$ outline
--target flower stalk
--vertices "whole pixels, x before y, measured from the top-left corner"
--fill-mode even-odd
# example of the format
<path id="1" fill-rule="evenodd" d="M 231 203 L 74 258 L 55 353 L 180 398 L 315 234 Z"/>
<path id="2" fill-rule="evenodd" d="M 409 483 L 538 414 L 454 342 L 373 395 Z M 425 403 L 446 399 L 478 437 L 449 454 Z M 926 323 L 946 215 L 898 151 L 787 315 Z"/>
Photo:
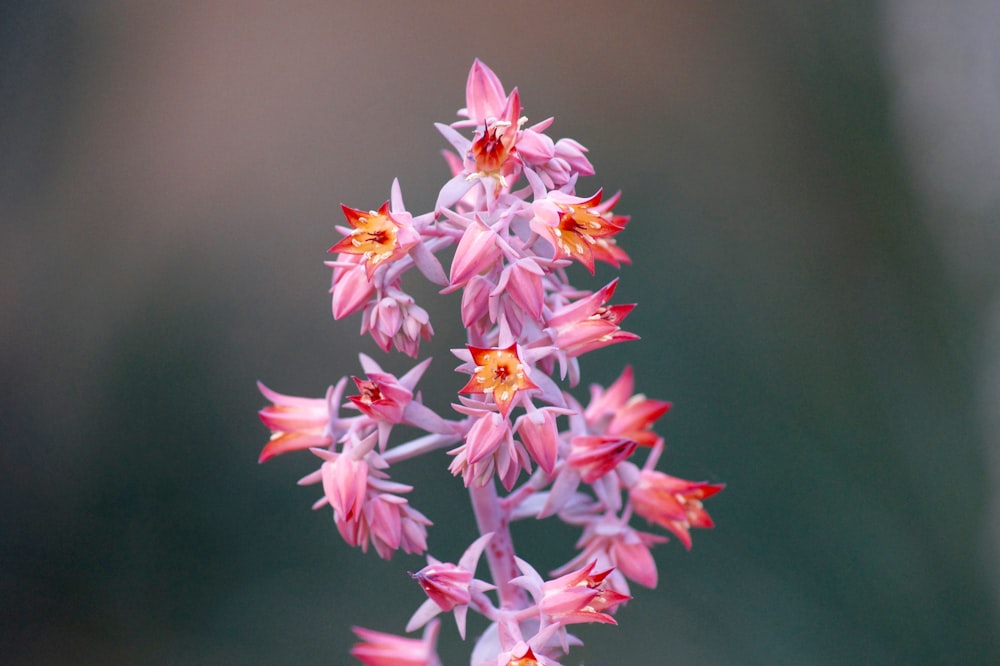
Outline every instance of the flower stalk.
<path id="1" fill-rule="evenodd" d="M 580 640 L 568 631 L 573 624 L 617 624 L 614 613 L 631 597 L 630 582 L 655 588 L 659 576 L 651 549 L 669 539 L 663 533 L 639 531 L 631 522 L 640 518 L 692 548 L 691 529 L 713 527 L 703 502 L 723 489 L 722 484 L 687 481 L 656 470 L 665 446 L 654 425 L 672 406 L 634 391 L 634 372 L 628 366 L 610 387 L 592 385 L 586 407 L 572 393 L 581 381 L 581 358 L 598 349 L 639 339 L 621 327 L 635 305 L 613 303 L 617 277 L 595 291 L 575 287 L 569 279 L 578 266 L 593 276 L 601 263 L 617 270 L 631 259 L 617 243 L 630 218 L 615 212 L 621 194 L 577 193 L 578 179 L 595 174 L 584 147 L 573 139 L 550 139 L 551 118 L 529 125 L 517 89 L 507 92 L 494 72 L 477 59 L 466 81 L 466 103 L 456 122 L 436 126 L 453 150 L 445 155 L 452 176 L 441 188 L 433 211 L 415 215 L 405 207 L 399 182 L 393 182 L 388 200 L 373 207 L 340 207 L 345 219 L 329 252 L 333 319 L 360 315 L 362 335 L 370 335 L 380 349 L 419 358 L 421 342 L 435 335 L 428 312 L 403 288 L 403 277 L 414 270 L 444 293 L 463 292 L 458 317 L 467 337 L 453 350 L 466 381 L 448 390 L 454 414 L 442 415 L 424 404 L 418 384 L 431 359 L 424 359 L 398 378 L 362 353 L 359 373 L 341 377 L 322 399 L 288 396 L 259 385 L 269 404 L 259 414 L 272 435 L 260 454 L 260 463 L 289 452 L 309 451 L 319 460 L 318 468 L 298 482 L 323 489 L 313 508 L 330 508 L 337 531 L 348 544 L 390 560 L 395 554 L 426 555 L 427 565 L 410 575 L 428 597 L 410 617 L 405 631 L 425 630 L 419 639 L 354 627 L 358 642 L 350 653 L 366 666 L 439 666 L 440 613 L 451 613 L 463 641 L 470 610 L 488 620 L 488 628 L 473 639 L 469 666 L 554 666 Z M 427 552 L 431 520 L 408 502 L 413 486 L 396 480 L 405 461 L 423 455 L 438 455 L 466 487 L 479 533 L 456 561 L 438 560 Z M 545 576 L 518 554 L 514 523 L 523 520 L 557 520 L 581 529 L 574 557 Z M 397 425 L 423 433 L 399 442 Z M 485 555 L 488 579 L 477 578 L 478 562 Z M 438 256 L 454 250 L 447 271 Z"/>

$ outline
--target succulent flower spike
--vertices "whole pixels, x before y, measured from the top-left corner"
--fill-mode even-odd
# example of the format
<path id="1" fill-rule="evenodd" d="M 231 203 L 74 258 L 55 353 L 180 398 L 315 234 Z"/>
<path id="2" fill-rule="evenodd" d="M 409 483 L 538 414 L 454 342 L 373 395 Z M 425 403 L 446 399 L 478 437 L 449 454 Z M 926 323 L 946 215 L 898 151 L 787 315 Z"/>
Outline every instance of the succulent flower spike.
<path id="1" fill-rule="evenodd" d="M 405 208 L 399 181 L 393 181 L 389 200 L 373 211 L 341 206 L 345 221 L 330 252 L 332 314 L 336 321 L 359 313 L 360 331 L 382 351 L 420 357 L 420 343 L 435 335 L 431 322 L 445 307 L 418 302 L 411 279 L 429 282 L 431 296 L 462 292 L 450 336 L 461 323 L 466 338 L 452 350 L 468 377 L 463 386 L 439 378 L 417 390 L 430 358 L 397 375 L 362 353 L 359 371 L 340 378 L 322 399 L 285 395 L 258 385 L 268 403 L 258 414 L 271 434 L 258 459 L 308 449 L 319 465 L 298 482 L 323 490 L 313 509 L 330 508 L 336 530 L 345 543 L 389 560 L 395 553 L 425 554 L 432 521 L 411 505 L 415 487 L 400 481 L 411 458 L 430 454 L 465 486 L 476 526 L 457 562 L 426 557 L 426 565 L 410 575 L 426 595 L 405 626 L 408 633 L 423 628 L 423 637 L 406 637 L 358 627 L 351 654 L 365 666 L 442 666 L 437 650 L 441 613 L 452 613 L 459 638 L 465 639 L 469 613 L 482 615 L 485 627 L 471 646 L 470 666 L 555 666 L 581 640 L 568 631 L 578 624 L 617 625 L 616 612 L 630 597 L 630 583 L 655 588 L 660 577 L 652 549 L 668 541 L 666 535 L 640 531 L 632 524 L 642 519 L 672 534 L 690 550 L 692 529 L 714 526 L 703 503 L 721 491 L 724 484 L 687 481 L 654 469 L 666 445 L 655 429 L 672 404 L 638 393 L 631 365 L 609 386 L 592 385 L 586 407 L 573 394 L 592 352 L 639 337 L 621 328 L 636 304 L 613 304 L 618 277 L 595 290 L 579 288 L 570 281 L 579 265 L 593 275 L 599 262 L 616 269 L 631 261 L 618 242 L 630 219 L 614 211 L 621 195 L 577 194 L 578 179 L 596 174 L 585 147 L 573 139 L 551 137 L 552 117 L 528 123 L 517 88 L 506 90 L 494 71 L 476 59 L 465 82 L 465 103 L 455 122 L 435 125 L 450 147 L 444 158 L 450 177 L 440 188 L 432 211 L 415 215 Z M 510 524 L 527 519 L 558 521 L 580 530 L 573 556 L 545 579 L 519 552 Z M 435 521 L 462 538 L 471 522 L 434 515 Z M 451 412 L 433 407 L 451 403 Z M 453 482 L 446 475 L 432 483 Z"/>

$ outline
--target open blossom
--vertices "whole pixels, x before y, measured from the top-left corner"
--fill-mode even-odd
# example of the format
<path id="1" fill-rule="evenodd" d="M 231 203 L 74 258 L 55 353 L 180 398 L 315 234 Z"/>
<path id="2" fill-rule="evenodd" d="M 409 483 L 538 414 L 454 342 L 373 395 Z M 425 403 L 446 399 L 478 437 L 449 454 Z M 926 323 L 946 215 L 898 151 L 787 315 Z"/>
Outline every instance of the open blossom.
<path id="1" fill-rule="evenodd" d="M 355 626 L 352 631 L 362 640 L 351 648 L 351 654 L 366 666 L 442 666 L 435 649 L 440 626 L 435 620 L 428 625 L 421 639 L 415 639 L 379 632 Z"/>
<path id="2" fill-rule="evenodd" d="M 539 388 L 528 378 L 526 370 L 520 359 L 516 343 L 502 349 L 467 346 L 472 356 L 474 367 L 472 376 L 468 382 L 459 392 L 465 394 L 483 394 L 491 396 L 502 414 L 506 417 L 518 393 L 522 391 Z"/>
<path id="3" fill-rule="evenodd" d="M 519 557 L 516 562 L 523 575 L 514 581 L 529 591 L 538 605 L 538 610 L 552 621 L 562 625 L 594 622 L 616 624 L 614 618 L 604 611 L 610 611 L 631 597 L 606 586 L 606 580 L 613 569 L 595 572 L 596 560 L 584 566 L 552 580 L 544 581 L 535 569 Z"/>
<path id="4" fill-rule="evenodd" d="M 617 278 L 595 293 L 560 308 L 554 312 L 547 322 L 553 337 L 553 346 L 566 356 L 572 358 L 615 343 L 639 339 L 637 335 L 621 330 L 620 325 L 634 308 L 634 304 L 609 306 L 605 305 L 614 293 L 617 283 Z"/>
<path id="5" fill-rule="evenodd" d="M 603 432 L 603 434 L 631 439 L 643 446 L 652 446 L 660 439 L 652 429 L 654 422 L 671 409 L 671 403 L 647 398 L 644 394 L 633 394 L 634 378 L 631 366 L 627 366 L 618 379 L 605 390 L 596 384 L 591 386 L 591 399 L 584 413 L 584 417 L 591 432 Z"/>
<path id="6" fill-rule="evenodd" d="M 530 228 L 548 240 L 554 248 L 556 258 L 572 258 L 584 265 L 590 273 L 594 273 L 596 259 L 605 259 L 603 252 L 595 254 L 594 247 L 601 241 L 609 238 L 624 230 L 629 217 L 611 214 L 610 210 L 619 198 L 618 193 L 602 204 L 603 191 L 599 191 L 589 198 L 576 197 L 557 190 L 549 193 L 548 198 L 533 202 L 534 216 Z"/>
<path id="7" fill-rule="evenodd" d="M 716 494 L 724 488 L 724 484 L 710 484 L 706 482 L 694 482 L 681 479 L 653 470 L 642 470 L 637 483 L 631 488 L 630 492 L 635 512 L 653 523 L 659 524 L 674 533 L 687 549 L 691 549 L 692 543 L 689 531 L 691 527 L 710 528 L 715 525 L 703 506 L 701 501 Z"/>
<path id="8" fill-rule="evenodd" d="M 379 266 L 397 260 L 419 241 L 419 237 L 412 227 L 412 219 L 408 212 L 390 212 L 390 202 L 386 201 L 377 211 L 364 211 L 342 205 L 343 212 L 352 230 L 344 238 L 329 249 L 329 253 L 343 253 L 359 255 L 363 258 L 368 279 L 371 280 L 373 273 Z"/>

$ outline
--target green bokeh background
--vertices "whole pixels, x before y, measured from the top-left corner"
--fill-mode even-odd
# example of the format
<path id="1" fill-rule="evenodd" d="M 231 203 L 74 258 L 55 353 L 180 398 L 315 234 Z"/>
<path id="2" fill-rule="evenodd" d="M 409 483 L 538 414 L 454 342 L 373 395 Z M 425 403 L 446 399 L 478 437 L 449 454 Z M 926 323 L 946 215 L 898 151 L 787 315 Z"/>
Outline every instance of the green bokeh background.
<path id="1" fill-rule="evenodd" d="M 616 301 L 640 304 L 627 323 L 643 339 L 582 358 L 584 381 L 606 384 L 632 363 L 640 391 L 676 404 L 660 428 L 668 447 L 660 467 L 680 476 L 728 483 L 708 506 L 719 527 L 697 534 L 690 554 L 674 541 L 656 550 L 661 582 L 618 613 L 620 627 L 582 627 L 585 643 L 565 664 L 999 664 L 996 566 L 987 504 L 994 490 L 976 390 L 984 295 L 957 282 L 928 226 L 900 143 L 884 49 L 885 16 L 878 4 L 773 1 L 739 3 L 162 3 L 8 3 L 0 12 L 0 144 L 0 655 L 9 664 L 347 664 L 352 624 L 399 633 L 423 594 L 407 576 L 423 559 L 401 555 L 387 563 L 343 545 L 327 513 L 308 510 L 318 491 L 294 486 L 317 463 L 306 454 L 255 463 L 267 432 L 257 420 L 257 378 L 281 392 L 317 396 L 342 375 L 358 373 L 356 354 L 363 350 L 398 372 L 410 361 L 386 356 L 357 335 L 358 320 L 332 321 L 324 251 L 337 240 L 338 204 L 375 208 L 398 176 L 411 211 L 427 211 L 447 176 L 433 122 L 449 122 L 464 100 L 465 75 L 475 56 L 520 90 L 530 121 L 556 116 L 550 135 L 582 141 L 599 173 L 580 188 L 625 191 L 619 209 L 633 217 L 620 242 L 635 262 L 623 270 Z M 442 455 L 398 466 L 393 478 L 417 485 L 411 502 L 432 519 L 431 553 L 453 560 L 476 534 L 461 488 Z M 425 352 L 436 359 L 421 385 L 429 403 L 444 410 L 462 381 L 448 349 L 462 344 L 456 300 L 422 290 L 437 333 Z M 576 531 L 549 523 L 518 525 L 515 537 L 542 570 L 568 560 Z M 440 645 L 447 664 L 464 664 L 468 650 L 446 620 Z M 576 271 L 581 284 L 599 286 L 613 273 Z"/>

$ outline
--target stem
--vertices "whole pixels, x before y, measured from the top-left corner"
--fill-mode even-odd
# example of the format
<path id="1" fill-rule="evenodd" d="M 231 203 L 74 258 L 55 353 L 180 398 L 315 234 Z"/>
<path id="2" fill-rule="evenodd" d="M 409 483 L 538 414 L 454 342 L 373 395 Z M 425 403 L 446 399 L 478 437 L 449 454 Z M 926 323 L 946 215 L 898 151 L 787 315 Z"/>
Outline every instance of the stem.
<path id="1" fill-rule="evenodd" d="M 521 574 L 514 559 L 515 555 L 509 527 L 509 516 L 501 507 L 496 491 L 495 483 L 492 479 L 481 487 L 474 483 L 469 487 L 470 495 L 477 524 L 481 534 L 492 532 L 493 535 L 486 547 L 486 557 L 493 581 L 497 588 L 500 608 L 506 610 L 520 609 L 528 605 L 525 591 L 516 585 L 512 585 L 510 581 Z"/>

